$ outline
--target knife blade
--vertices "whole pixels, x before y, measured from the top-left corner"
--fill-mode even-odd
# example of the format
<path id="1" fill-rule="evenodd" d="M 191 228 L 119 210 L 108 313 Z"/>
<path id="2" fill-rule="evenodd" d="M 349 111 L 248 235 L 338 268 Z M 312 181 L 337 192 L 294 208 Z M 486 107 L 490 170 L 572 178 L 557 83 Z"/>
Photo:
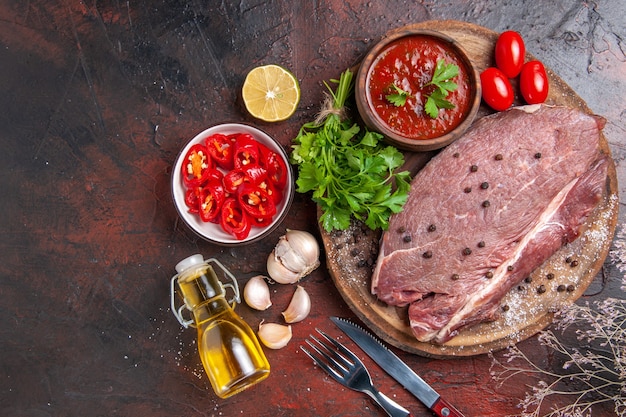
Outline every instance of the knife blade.
<path id="1" fill-rule="evenodd" d="M 379 340 L 368 332 L 356 324 L 344 318 L 334 317 L 330 319 L 383 369 L 439 417 L 465 417 L 460 412 L 444 399 L 429 385 L 396 355 L 390 350 Z"/>

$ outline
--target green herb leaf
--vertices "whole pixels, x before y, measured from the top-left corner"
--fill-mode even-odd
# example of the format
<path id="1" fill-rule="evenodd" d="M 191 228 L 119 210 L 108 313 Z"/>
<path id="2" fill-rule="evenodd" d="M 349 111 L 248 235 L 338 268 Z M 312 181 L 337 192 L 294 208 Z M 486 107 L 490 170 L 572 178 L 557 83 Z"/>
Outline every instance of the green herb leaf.
<path id="1" fill-rule="evenodd" d="M 297 191 L 301 193 L 311 192 L 311 198 L 322 210 L 320 221 L 326 231 L 344 230 L 349 227 L 352 218 L 364 221 L 366 225 L 372 229 L 387 229 L 390 215 L 402 210 L 408 196 L 410 177 L 408 171 L 396 172 L 404 162 L 404 155 L 395 148 L 382 144 L 382 135 L 366 130 L 361 130 L 358 125 L 341 118 L 345 102 L 353 89 L 352 73 L 347 69 L 341 76 L 335 92 L 326 84 L 330 91 L 329 103 L 324 106 L 325 117 L 320 121 L 306 123 L 301 128 L 292 145 L 291 162 L 298 166 Z"/>
<path id="2" fill-rule="evenodd" d="M 453 109 L 455 105 L 446 99 L 446 98 L 449 93 L 454 91 L 458 88 L 458 84 L 449 80 L 459 75 L 459 68 L 454 64 L 447 64 L 442 60 L 438 60 L 431 81 L 424 86 L 434 85 L 436 88 L 431 95 L 428 96 L 424 107 L 425 112 L 432 118 L 438 117 L 440 109 Z"/>
<path id="3" fill-rule="evenodd" d="M 401 89 L 394 84 L 390 85 L 394 89 L 395 93 L 389 94 L 384 97 L 392 104 L 397 107 L 401 107 L 405 105 L 407 100 L 410 96 L 409 93 Z"/>

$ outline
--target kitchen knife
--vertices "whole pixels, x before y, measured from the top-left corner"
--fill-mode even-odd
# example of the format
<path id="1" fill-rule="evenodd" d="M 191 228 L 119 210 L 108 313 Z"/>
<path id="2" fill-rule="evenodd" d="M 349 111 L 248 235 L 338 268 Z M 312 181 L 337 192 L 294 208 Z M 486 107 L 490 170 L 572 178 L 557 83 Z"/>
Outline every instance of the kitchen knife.
<path id="1" fill-rule="evenodd" d="M 344 318 L 331 317 L 332 321 L 345 333 L 366 353 L 381 367 L 439 417 L 465 417 L 461 413 L 445 400 L 431 387 L 397 356 L 377 339 L 359 326 Z"/>

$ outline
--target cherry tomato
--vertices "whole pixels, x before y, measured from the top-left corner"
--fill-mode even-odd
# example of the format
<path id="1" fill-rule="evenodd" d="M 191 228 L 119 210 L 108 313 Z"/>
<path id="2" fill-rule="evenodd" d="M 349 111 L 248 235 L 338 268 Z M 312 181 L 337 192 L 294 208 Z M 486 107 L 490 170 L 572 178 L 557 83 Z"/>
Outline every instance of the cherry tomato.
<path id="1" fill-rule="evenodd" d="M 523 99 L 529 104 L 536 104 L 543 103 L 547 97 L 549 88 L 547 75 L 543 64 L 538 61 L 530 61 L 523 65 L 520 76 L 520 89 Z"/>
<path id="2" fill-rule="evenodd" d="M 502 111 L 507 109 L 512 105 L 514 97 L 513 90 L 509 80 L 503 72 L 497 68 L 493 67 L 489 67 L 480 74 L 480 77 L 482 89 L 482 95 L 484 102 L 496 111 Z"/>
<path id="3" fill-rule="evenodd" d="M 525 51 L 525 44 L 520 34 L 514 31 L 506 31 L 501 33 L 496 42 L 495 47 L 495 58 L 496 66 L 509 78 L 514 78 L 519 75 L 524 63 Z"/>

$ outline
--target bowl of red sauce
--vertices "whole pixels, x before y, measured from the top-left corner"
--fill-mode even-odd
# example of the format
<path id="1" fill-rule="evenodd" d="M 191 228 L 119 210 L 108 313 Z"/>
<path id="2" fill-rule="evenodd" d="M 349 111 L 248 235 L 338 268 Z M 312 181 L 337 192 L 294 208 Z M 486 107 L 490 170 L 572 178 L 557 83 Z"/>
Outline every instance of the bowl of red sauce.
<path id="1" fill-rule="evenodd" d="M 439 32 L 406 28 L 400 28 L 389 33 L 367 53 L 360 66 L 357 76 L 355 90 L 356 104 L 361 117 L 368 128 L 382 134 L 387 142 L 401 149 L 411 151 L 427 151 L 444 147 L 462 135 L 474 120 L 480 105 L 481 91 L 479 75 L 465 52 L 457 41 Z"/>
<path id="2" fill-rule="evenodd" d="M 279 142 L 261 130 L 245 124 L 228 123 L 213 126 L 200 132 L 185 144 L 174 163 L 171 180 L 173 200 L 179 216 L 192 231 L 207 241 L 224 246 L 234 246 L 255 242 L 263 238 L 276 229 L 286 216 L 294 196 L 294 179 L 287 154 Z"/>

